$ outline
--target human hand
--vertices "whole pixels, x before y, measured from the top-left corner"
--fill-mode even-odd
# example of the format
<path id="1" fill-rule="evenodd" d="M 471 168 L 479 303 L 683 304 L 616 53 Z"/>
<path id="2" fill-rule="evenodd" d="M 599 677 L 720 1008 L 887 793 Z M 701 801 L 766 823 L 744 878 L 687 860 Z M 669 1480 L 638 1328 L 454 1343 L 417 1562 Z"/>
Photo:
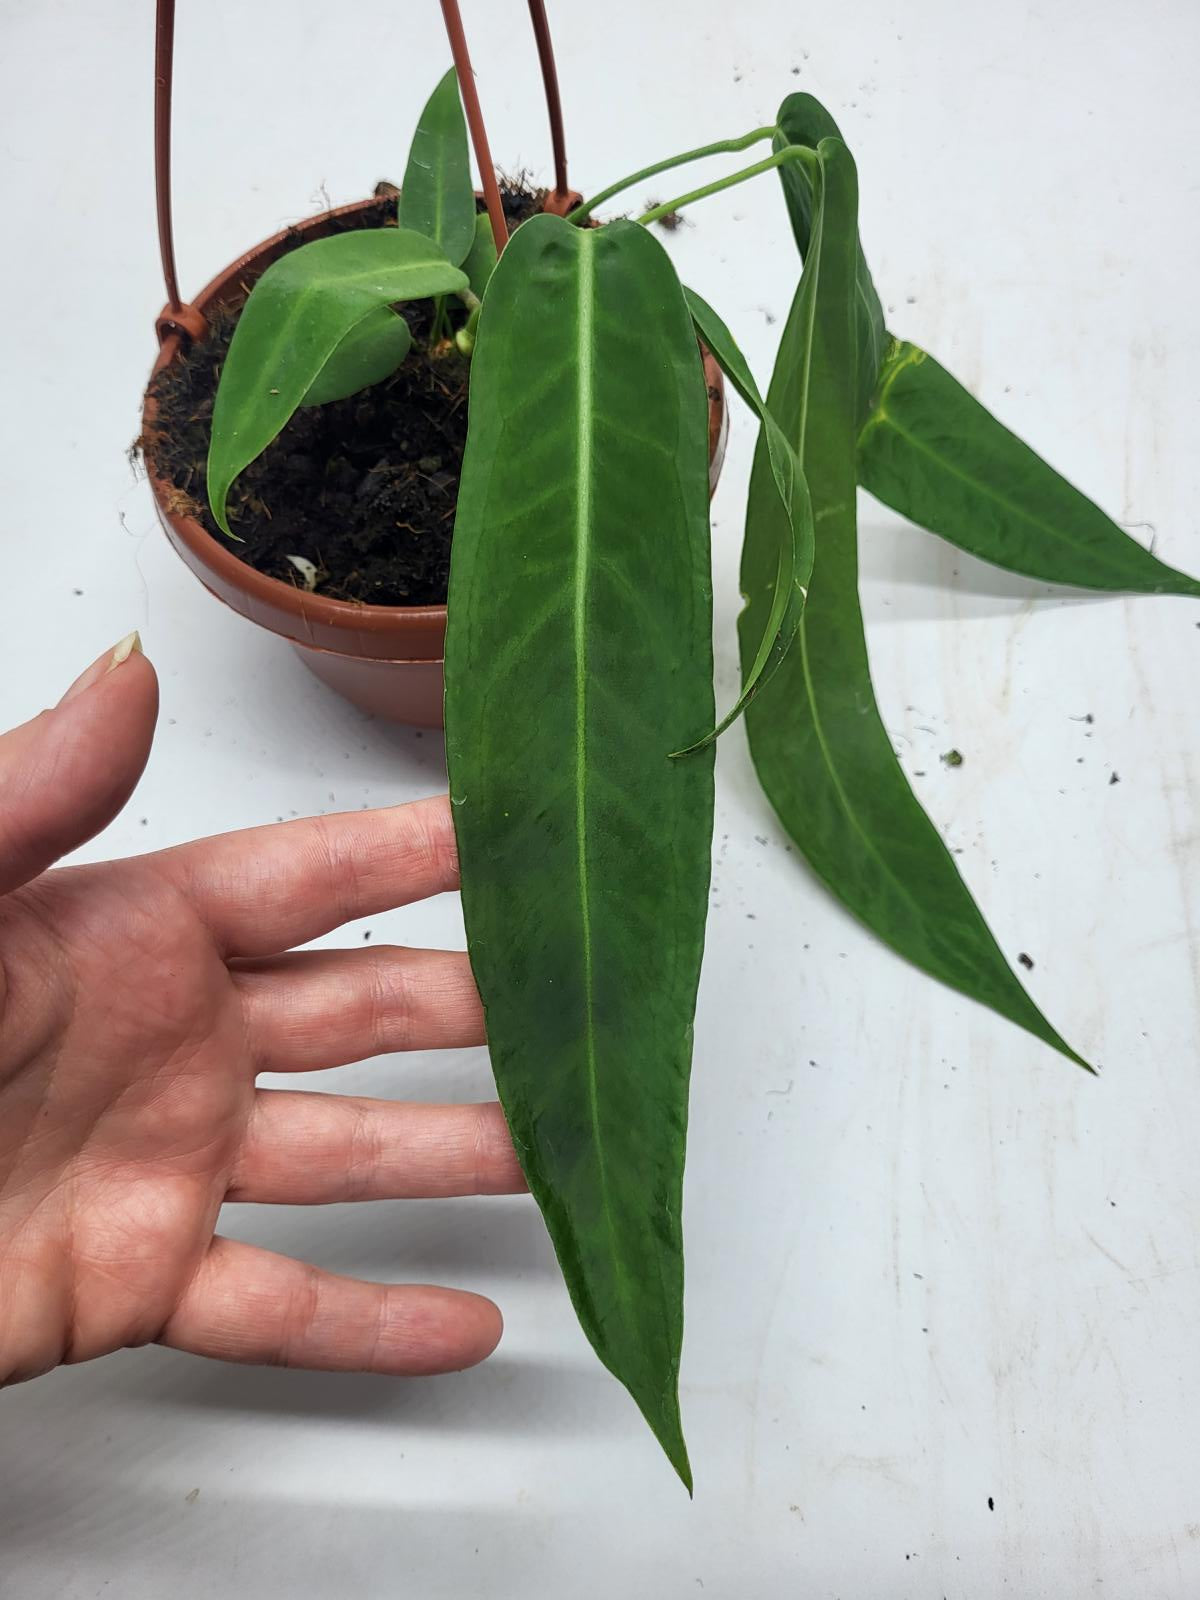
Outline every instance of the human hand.
<path id="1" fill-rule="evenodd" d="M 55 861 L 106 826 L 126 802 L 148 758 L 157 710 L 157 679 L 147 659 L 128 640 L 84 672 L 57 707 L 0 738 L 0 1385 L 148 1341 L 234 1361 L 411 1375 L 465 1368 L 489 1355 L 501 1334 L 498 1308 L 478 1295 L 427 1286 L 384 1286 L 341 1277 L 213 1233 L 223 1200 L 300 1204 L 519 1191 L 525 1187 L 498 1105 L 436 1106 L 255 1087 L 256 1073 L 329 1068 L 391 1050 L 478 1045 L 484 1041 L 482 1012 L 464 953 L 382 947 L 286 953 L 349 920 L 457 887 L 453 831 L 445 799 L 247 830 L 128 860 L 49 871 Z"/>

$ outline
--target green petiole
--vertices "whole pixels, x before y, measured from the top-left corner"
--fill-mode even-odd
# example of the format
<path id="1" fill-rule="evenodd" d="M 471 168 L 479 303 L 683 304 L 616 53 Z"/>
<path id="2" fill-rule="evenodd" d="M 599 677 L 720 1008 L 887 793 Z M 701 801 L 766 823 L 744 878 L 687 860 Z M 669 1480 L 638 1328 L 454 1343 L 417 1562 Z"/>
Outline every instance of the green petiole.
<path id="1" fill-rule="evenodd" d="M 476 341 L 479 317 L 481 309 L 481 301 L 475 299 L 466 323 L 455 332 L 455 343 L 460 353 L 470 358 L 473 354 Z"/>
<path id="2" fill-rule="evenodd" d="M 688 204 L 730 188 L 791 161 L 800 160 L 816 166 L 816 154 L 809 146 L 790 144 L 770 157 L 656 207 L 635 219 L 639 224 L 647 225 L 678 210 Z"/>
<path id="3" fill-rule="evenodd" d="M 754 129 L 738 138 L 720 141 L 670 157 L 638 170 L 598 193 L 567 214 L 567 221 L 580 225 L 587 220 L 594 209 L 633 185 L 673 168 L 714 155 L 741 151 L 757 143 L 773 138 L 778 131 L 775 124 Z"/>

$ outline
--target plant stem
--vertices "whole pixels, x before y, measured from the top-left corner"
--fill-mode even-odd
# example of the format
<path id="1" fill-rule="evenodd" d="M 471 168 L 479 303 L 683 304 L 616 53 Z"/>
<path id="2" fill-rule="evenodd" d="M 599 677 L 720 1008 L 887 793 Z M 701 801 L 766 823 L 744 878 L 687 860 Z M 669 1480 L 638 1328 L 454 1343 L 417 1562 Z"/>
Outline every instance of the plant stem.
<path id="1" fill-rule="evenodd" d="M 455 66 L 458 83 L 471 136 L 498 256 L 508 239 L 508 231 L 495 171 L 492 160 L 464 30 L 457 0 L 441 0 L 442 12 Z"/>
<path id="2" fill-rule="evenodd" d="M 161 261 L 169 308 L 176 313 L 181 309 L 174 250 L 171 205 L 171 99 L 175 13 L 175 0 L 158 0 L 156 27 L 154 119 L 155 137 L 157 219 Z"/>
<path id="3" fill-rule="evenodd" d="M 461 354 L 469 358 L 473 355 L 477 334 L 481 303 L 477 300 L 471 310 L 466 323 L 455 333 L 455 342 Z"/>
<path id="4" fill-rule="evenodd" d="M 559 87 L 554 54 L 544 0 L 527 0 L 539 56 L 551 133 L 555 175 L 555 193 L 561 195 L 568 194 L 567 163 L 564 128 Z"/>
<path id="5" fill-rule="evenodd" d="M 633 185 L 675 167 L 717 154 L 736 152 L 774 136 L 777 130 L 774 125 L 757 128 L 738 138 L 720 141 L 673 156 L 643 168 L 625 177 L 592 197 L 569 213 L 566 220 L 580 225 L 588 218 L 594 209 Z"/>
<path id="6" fill-rule="evenodd" d="M 816 154 L 810 147 L 802 145 L 789 145 L 772 156 L 728 176 L 680 196 L 664 204 L 657 206 L 636 219 L 639 224 L 650 224 L 695 201 L 720 192 L 793 160 L 816 161 Z"/>

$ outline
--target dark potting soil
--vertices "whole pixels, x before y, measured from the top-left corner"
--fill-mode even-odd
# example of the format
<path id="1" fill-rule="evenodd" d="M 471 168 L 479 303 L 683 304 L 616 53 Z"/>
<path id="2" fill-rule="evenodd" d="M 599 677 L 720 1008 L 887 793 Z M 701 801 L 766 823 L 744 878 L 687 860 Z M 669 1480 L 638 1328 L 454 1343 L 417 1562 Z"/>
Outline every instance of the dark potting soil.
<path id="1" fill-rule="evenodd" d="M 424 300 L 400 307 L 414 334 L 411 351 L 393 377 L 344 400 L 299 410 L 270 447 L 238 477 L 229 494 L 230 525 L 243 542 L 226 545 L 242 560 L 264 574 L 301 587 L 305 580 L 287 557 L 299 556 L 317 568 L 316 591 L 332 598 L 385 605 L 443 604 L 446 600 L 451 536 L 466 432 L 468 364 L 450 340 L 429 348 L 434 302 Z M 195 518 L 217 539 L 225 540 L 210 514 L 204 489 L 213 403 L 220 374 L 243 301 L 220 309 L 211 319 L 209 335 L 153 379 L 152 392 L 158 407 L 158 423 L 138 443 L 158 474 L 173 485 L 179 496 L 176 509 Z M 543 194 L 516 180 L 501 190 L 511 227 L 540 210 Z M 336 231 L 395 223 L 396 201 L 390 194 L 355 219 L 339 219 Z"/>

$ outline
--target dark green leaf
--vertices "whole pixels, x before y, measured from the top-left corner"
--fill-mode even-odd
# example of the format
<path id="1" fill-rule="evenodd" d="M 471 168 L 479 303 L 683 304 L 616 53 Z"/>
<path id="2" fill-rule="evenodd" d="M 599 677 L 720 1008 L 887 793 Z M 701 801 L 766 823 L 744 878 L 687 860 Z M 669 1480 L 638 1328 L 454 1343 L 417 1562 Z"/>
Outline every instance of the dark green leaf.
<path id="1" fill-rule="evenodd" d="M 783 512 L 773 593 L 759 647 L 744 678 L 742 691 L 734 707 L 705 738 L 678 755 L 689 755 L 714 740 L 732 724 L 783 661 L 797 634 L 813 565 L 814 545 L 812 510 L 807 485 L 795 451 L 766 406 L 743 355 L 722 319 L 696 292 L 685 288 L 684 293 L 698 333 L 747 405 L 759 416 L 773 479 Z"/>
<path id="2" fill-rule="evenodd" d="M 713 809 L 712 750 L 682 763 L 667 756 L 713 724 L 705 389 L 697 345 L 680 286 L 661 246 L 631 222 L 591 230 L 539 215 L 514 232 L 487 289 L 473 364 L 469 431 L 455 522 L 446 645 L 446 742 L 467 932 L 500 1096 L 529 1185 L 544 1214 L 579 1320 L 602 1361 L 627 1386 L 682 1478 L 691 1483 L 676 1394 L 682 1327 L 681 1198 L 693 1016 L 706 913 Z"/>
<path id="3" fill-rule="evenodd" d="M 785 329 L 767 403 L 797 449 L 812 495 L 817 546 L 813 576 L 796 646 L 746 714 L 752 754 L 762 785 L 783 823 L 818 875 L 875 932 L 922 969 L 988 1005 L 1077 1062 L 1084 1064 L 1040 1014 L 1012 972 L 962 881 L 952 858 L 907 784 L 875 705 L 857 590 L 855 344 L 859 327 L 856 270 L 857 181 L 853 161 L 842 143 L 825 139 L 819 147 L 824 188 L 813 221 L 809 263 L 816 259 L 819 278 L 811 362 L 803 362 L 808 308 L 802 282 Z M 744 663 L 750 661 L 760 639 L 778 548 L 778 499 L 761 443 L 751 478 L 742 584 L 749 602 L 740 622 Z"/>
<path id="4" fill-rule="evenodd" d="M 306 393 L 302 402 L 305 406 L 320 405 L 349 396 L 390 376 L 405 358 L 411 345 L 412 337 L 407 321 L 388 306 L 382 306 L 371 312 L 352 328 L 335 349 Z"/>
<path id="5" fill-rule="evenodd" d="M 875 497 L 915 522 L 983 560 L 1040 580 L 1102 590 L 1200 595 L 1200 583 L 1159 561 L 983 408 L 937 361 L 912 344 L 893 340 L 873 405 L 858 440 L 858 479 Z"/>
<path id="6" fill-rule="evenodd" d="M 446 259 L 456 266 L 464 260 L 475 238 L 475 199 L 470 173 L 466 128 L 455 71 L 452 67 L 442 78 L 422 111 L 412 143 L 398 205 L 399 226 L 425 235 L 438 245 Z"/>
<path id="7" fill-rule="evenodd" d="M 1200 595 L 1200 583 L 1158 561 L 980 405 L 930 355 L 889 335 L 860 242 L 856 237 L 855 276 L 859 437 L 858 480 L 876 497 L 911 520 L 982 559 L 1043 581 L 1111 591 Z M 834 118 L 811 94 L 794 94 L 779 107 L 776 149 L 792 143 L 814 146 L 824 137 L 841 138 Z M 789 164 L 779 168 L 797 245 L 807 259 L 813 212 L 813 181 L 803 165 Z"/>
<path id="8" fill-rule="evenodd" d="M 497 255 L 490 219 L 485 211 L 476 215 L 474 239 L 463 266 L 473 293 L 481 300 L 496 263 Z"/>
<path id="9" fill-rule="evenodd" d="M 226 495 L 236 476 L 268 446 L 294 413 L 337 348 L 356 325 L 382 305 L 458 291 L 468 286 L 465 275 L 446 261 L 428 238 L 406 229 L 386 228 L 345 233 L 314 241 L 284 255 L 266 271 L 251 292 L 238 322 L 221 376 L 214 407 L 208 467 L 208 493 L 215 520 L 228 534 Z"/>
<path id="10" fill-rule="evenodd" d="M 856 229 L 855 246 L 855 307 L 856 327 L 857 413 L 860 418 L 866 415 L 888 343 L 882 307 Z M 776 120 L 780 131 L 773 144 L 777 150 L 793 143 L 816 148 L 823 138 L 843 138 L 834 119 L 820 102 L 806 92 L 789 95 L 782 103 Z M 812 172 L 802 163 L 788 163 L 778 168 L 796 242 L 802 258 L 807 262 L 814 204 Z"/>

